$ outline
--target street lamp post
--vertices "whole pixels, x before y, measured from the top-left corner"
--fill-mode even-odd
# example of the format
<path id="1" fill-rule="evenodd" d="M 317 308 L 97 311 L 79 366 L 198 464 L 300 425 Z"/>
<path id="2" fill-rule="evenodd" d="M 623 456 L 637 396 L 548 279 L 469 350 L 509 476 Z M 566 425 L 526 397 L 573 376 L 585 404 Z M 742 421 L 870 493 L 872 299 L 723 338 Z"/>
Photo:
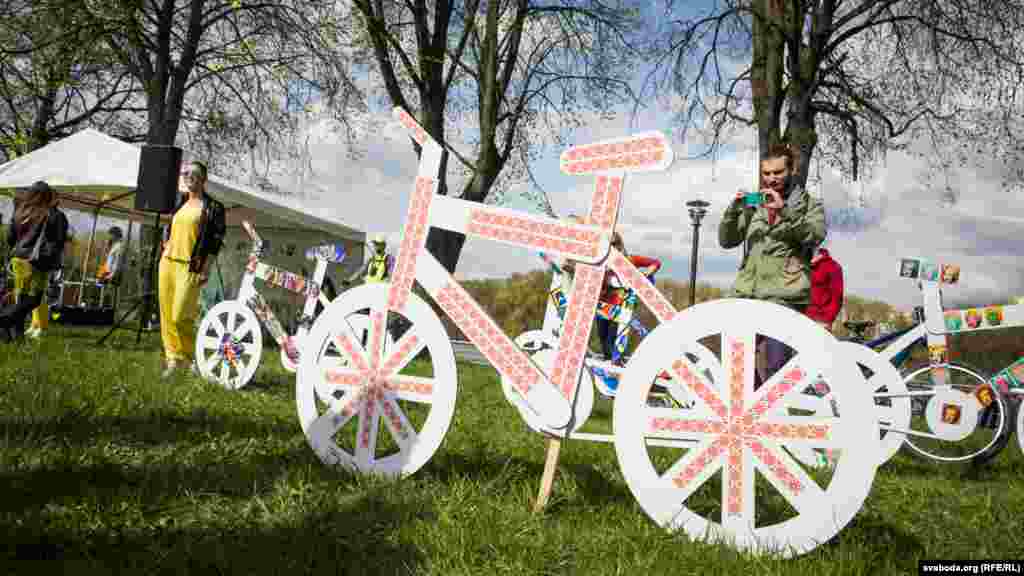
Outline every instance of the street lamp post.
<path id="1" fill-rule="evenodd" d="M 690 306 L 695 305 L 695 298 L 699 236 L 699 231 L 702 219 L 707 213 L 709 202 L 697 198 L 686 203 L 693 228 L 690 280 Z"/>

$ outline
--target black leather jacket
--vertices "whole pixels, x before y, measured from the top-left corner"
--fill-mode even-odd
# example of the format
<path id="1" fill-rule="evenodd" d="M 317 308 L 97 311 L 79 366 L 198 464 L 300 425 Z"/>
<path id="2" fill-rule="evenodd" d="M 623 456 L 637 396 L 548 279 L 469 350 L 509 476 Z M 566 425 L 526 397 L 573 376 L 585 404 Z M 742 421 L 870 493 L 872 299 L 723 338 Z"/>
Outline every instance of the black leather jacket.
<path id="1" fill-rule="evenodd" d="M 225 210 L 223 204 L 204 192 L 203 197 L 203 205 L 197 239 L 190 256 L 189 268 L 190 272 L 198 273 L 206 259 L 211 256 L 216 257 L 223 244 L 226 231 L 226 225 Z M 188 195 L 182 195 L 177 207 L 175 213 L 188 201 Z M 168 227 L 168 234 L 165 241 L 169 238 L 170 227 Z"/>

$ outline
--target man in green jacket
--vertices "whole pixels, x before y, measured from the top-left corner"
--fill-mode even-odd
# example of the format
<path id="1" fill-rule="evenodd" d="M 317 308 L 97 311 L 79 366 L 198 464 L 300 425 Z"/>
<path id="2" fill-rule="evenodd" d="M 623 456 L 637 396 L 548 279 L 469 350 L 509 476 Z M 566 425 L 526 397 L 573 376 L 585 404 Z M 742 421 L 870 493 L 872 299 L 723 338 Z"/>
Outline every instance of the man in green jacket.
<path id="1" fill-rule="evenodd" d="M 790 148 L 774 144 L 760 162 L 762 201 L 752 205 L 746 202 L 744 192 L 739 192 L 724 213 L 719 228 L 719 243 L 725 250 L 745 244 L 746 250 L 734 287 L 734 297 L 765 300 L 802 312 L 810 301 L 810 262 L 816 248 L 827 236 L 823 204 L 809 195 L 804 188 L 793 183 L 794 156 Z M 758 378 L 762 383 L 788 360 L 787 348 L 776 340 L 759 338 Z"/>

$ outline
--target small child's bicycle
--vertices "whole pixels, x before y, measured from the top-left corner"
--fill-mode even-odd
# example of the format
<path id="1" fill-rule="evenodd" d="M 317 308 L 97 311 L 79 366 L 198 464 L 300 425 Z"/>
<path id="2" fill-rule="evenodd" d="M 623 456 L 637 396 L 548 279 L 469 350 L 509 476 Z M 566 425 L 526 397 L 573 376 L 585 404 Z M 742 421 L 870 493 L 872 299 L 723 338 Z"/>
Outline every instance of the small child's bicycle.
<path id="1" fill-rule="evenodd" d="M 260 362 L 262 351 L 262 338 L 261 323 L 266 327 L 280 348 L 281 362 L 286 370 L 294 372 L 297 368 L 301 348 L 300 343 L 308 331 L 319 304 L 325 308 L 330 302 L 321 291 L 328 263 L 341 264 L 347 255 L 342 244 L 324 245 L 307 249 L 305 259 L 317 262 L 311 279 L 275 267 L 261 261 L 266 245 L 249 222 L 243 220 L 243 227 L 254 243 L 239 287 L 237 299 L 220 301 L 206 313 L 200 323 L 196 340 L 195 357 L 201 376 L 231 389 L 242 388 L 250 382 Z M 307 296 L 295 335 L 288 334 L 256 288 L 255 280 Z"/>
<path id="2" fill-rule="evenodd" d="M 595 185 L 586 225 L 436 194 L 443 148 L 405 111 L 397 107 L 394 112 L 420 146 L 419 171 L 410 199 L 401 247 L 390 284 L 367 284 L 342 293 L 317 318 L 304 342 L 297 373 L 296 406 L 308 443 L 323 462 L 368 474 L 396 477 L 415 473 L 438 451 L 454 415 L 458 379 L 451 341 L 435 310 L 412 291 L 414 281 L 432 298 L 514 389 L 541 427 L 561 438 L 613 442 L 625 482 L 646 513 L 661 526 L 757 553 L 803 554 L 828 541 L 852 519 L 868 496 L 877 465 L 877 429 L 871 396 L 855 363 L 841 355 L 838 342 L 817 323 L 780 305 L 750 300 L 728 299 L 699 304 L 678 313 L 622 253 L 611 246 L 627 173 L 665 170 L 673 159 L 667 139 L 657 132 L 577 146 L 562 153 L 561 167 L 569 175 L 595 174 Z M 427 249 L 425 241 L 432 226 L 546 253 L 576 262 L 563 325 L 550 363 L 523 352 Z M 613 435 L 573 433 L 590 333 L 606 271 L 612 270 L 661 323 L 642 340 L 623 370 L 615 401 Z M 758 334 L 777 339 L 796 351 L 792 359 L 754 391 L 755 344 Z M 842 415 L 793 414 L 788 406 L 819 373 L 837 400 Z M 830 477 L 814 477 L 786 452 L 792 446 L 837 449 L 841 455 Z M 649 405 L 648 397 L 663 372 L 670 376 L 664 388 L 697 401 L 692 409 Z M 410 327 L 391 345 L 384 339 L 390 314 L 407 318 Z M 551 444 L 538 506 L 545 500 L 557 457 L 557 444 Z M 711 380 L 686 355 L 703 347 Z M 369 308 L 369 339 L 364 347 L 356 325 Z M 713 353 L 700 342 L 717 340 L 720 352 Z"/>

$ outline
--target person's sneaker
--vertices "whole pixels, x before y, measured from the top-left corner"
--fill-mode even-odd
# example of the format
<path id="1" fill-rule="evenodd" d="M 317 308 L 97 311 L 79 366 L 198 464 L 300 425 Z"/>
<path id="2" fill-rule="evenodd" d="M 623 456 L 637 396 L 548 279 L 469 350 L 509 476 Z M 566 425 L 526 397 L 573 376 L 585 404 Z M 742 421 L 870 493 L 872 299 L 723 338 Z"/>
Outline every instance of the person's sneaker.
<path id="1" fill-rule="evenodd" d="M 173 375 L 177 368 L 177 364 L 173 362 L 168 362 L 165 367 L 161 374 L 161 378 L 165 379 L 169 378 Z"/>
<path id="2" fill-rule="evenodd" d="M 42 330 L 38 328 L 31 328 L 25 332 L 25 336 L 30 339 L 37 340 L 42 337 Z"/>

